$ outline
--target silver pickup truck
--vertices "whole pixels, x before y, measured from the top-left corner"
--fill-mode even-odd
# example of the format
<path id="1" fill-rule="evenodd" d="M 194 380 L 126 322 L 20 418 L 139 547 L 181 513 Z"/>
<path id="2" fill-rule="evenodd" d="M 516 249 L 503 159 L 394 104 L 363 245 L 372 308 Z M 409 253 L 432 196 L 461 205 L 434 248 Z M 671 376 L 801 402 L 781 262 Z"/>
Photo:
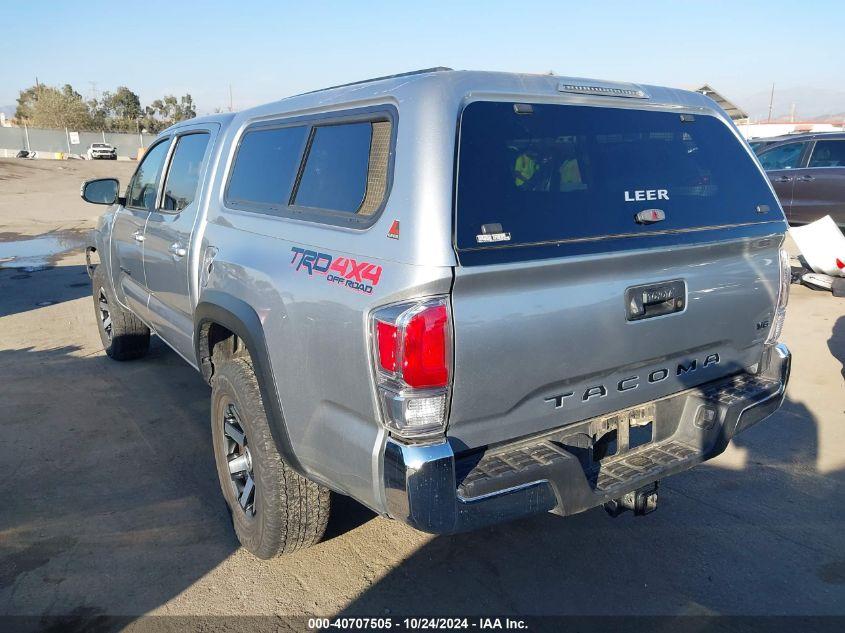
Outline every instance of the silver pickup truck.
<path id="1" fill-rule="evenodd" d="M 657 481 L 720 454 L 733 436 L 772 414 L 783 402 L 791 355 L 778 341 L 788 295 L 789 267 L 783 250 L 785 215 L 757 161 L 723 110 L 702 94 L 658 87 L 549 76 L 454 71 L 438 68 L 316 91 L 241 112 L 193 119 L 164 130 L 149 148 L 122 196 L 116 179 L 88 180 L 81 190 L 86 201 L 108 205 L 88 248 L 95 313 L 105 351 L 117 361 L 142 357 L 154 332 L 210 382 L 213 447 L 222 489 L 241 543 L 263 559 L 316 543 L 326 528 L 332 493 L 351 496 L 375 511 L 431 533 L 453 533 L 545 511 L 565 516 L 603 505 L 613 515 L 629 510 L 642 515 L 657 507 Z"/>

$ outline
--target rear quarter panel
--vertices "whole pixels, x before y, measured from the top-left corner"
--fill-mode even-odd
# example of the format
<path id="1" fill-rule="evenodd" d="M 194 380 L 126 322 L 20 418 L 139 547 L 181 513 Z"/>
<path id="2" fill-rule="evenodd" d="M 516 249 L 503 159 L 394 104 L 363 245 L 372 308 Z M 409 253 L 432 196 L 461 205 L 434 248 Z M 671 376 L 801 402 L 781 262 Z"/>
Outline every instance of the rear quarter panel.
<path id="1" fill-rule="evenodd" d="M 319 248 L 267 234 L 258 234 L 213 221 L 207 228 L 205 240 L 219 249 L 206 287 L 241 298 L 257 312 L 262 325 L 292 447 L 307 475 L 378 510 L 381 506 L 376 486 L 378 462 L 374 458 L 383 440 L 372 382 L 368 329 L 369 312 L 379 305 L 411 297 L 448 293 L 452 278 L 450 267 L 420 267 L 382 259 L 359 253 Z M 330 275 L 303 264 L 302 258 L 309 253 L 320 254 L 322 263 L 344 257 L 382 268 L 377 282 L 368 294 L 330 280 Z M 276 233 L 283 221 L 265 218 L 267 233 Z"/>

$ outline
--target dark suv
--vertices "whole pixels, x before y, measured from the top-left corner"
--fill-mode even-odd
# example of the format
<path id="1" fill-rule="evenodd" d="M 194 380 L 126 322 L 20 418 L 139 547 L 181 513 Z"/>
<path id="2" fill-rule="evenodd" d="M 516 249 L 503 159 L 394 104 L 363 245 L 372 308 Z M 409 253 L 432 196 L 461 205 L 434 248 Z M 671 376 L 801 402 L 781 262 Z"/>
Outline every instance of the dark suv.
<path id="1" fill-rule="evenodd" d="M 814 221 L 829 214 L 840 227 L 845 227 L 845 132 L 802 134 L 772 145 L 759 152 L 759 159 L 774 187 L 790 224 L 801 224 Z"/>

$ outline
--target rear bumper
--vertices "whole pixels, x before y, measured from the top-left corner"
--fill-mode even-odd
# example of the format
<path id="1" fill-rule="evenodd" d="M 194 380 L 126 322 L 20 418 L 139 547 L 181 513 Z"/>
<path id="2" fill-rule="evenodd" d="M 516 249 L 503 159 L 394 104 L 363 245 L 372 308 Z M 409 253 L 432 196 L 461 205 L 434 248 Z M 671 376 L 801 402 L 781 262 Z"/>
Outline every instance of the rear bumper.
<path id="1" fill-rule="evenodd" d="M 444 534 L 465 531 L 545 511 L 563 515 L 574 514 L 617 498 L 657 480 L 688 469 L 723 452 L 731 438 L 774 413 L 783 403 L 791 365 L 791 353 L 780 343 L 767 349 L 761 362 L 762 371 L 756 375 L 745 374 L 721 379 L 625 412 L 575 424 L 457 459 L 448 441 L 427 445 L 408 445 L 388 438 L 383 455 L 383 478 L 388 515 L 427 533 Z M 596 428 L 619 430 L 618 453 L 595 462 L 592 443 L 583 441 Z M 627 451 L 621 448 L 629 436 L 630 422 L 645 411 L 652 417 L 652 441 Z"/>

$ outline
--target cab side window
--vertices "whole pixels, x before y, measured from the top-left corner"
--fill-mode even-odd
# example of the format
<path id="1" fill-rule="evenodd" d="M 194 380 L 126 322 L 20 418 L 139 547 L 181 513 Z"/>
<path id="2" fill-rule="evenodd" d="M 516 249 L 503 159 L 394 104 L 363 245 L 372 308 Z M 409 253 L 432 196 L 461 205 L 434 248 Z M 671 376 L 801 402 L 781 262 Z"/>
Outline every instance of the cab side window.
<path id="1" fill-rule="evenodd" d="M 166 178 L 162 203 L 162 210 L 178 212 L 184 209 L 193 202 L 197 191 L 202 170 L 207 146 L 210 138 L 208 133 L 198 133 L 181 136 L 177 139 L 177 144 L 172 157 Z"/>
<path id="2" fill-rule="evenodd" d="M 828 140 L 824 141 L 817 141 L 808 167 L 845 167 L 845 140 Z"/>
<path id="3" fill-rule="evenodd" d="M 169 145 L 169 141 L 164 141 L 149 149 L 134 175 L 127 192 L 127 207 L 131 208 L 154 211 L 160 178 Z"/>
<path id="4" fill-rule="evenodd" d="M 807 143 L 789 143 L 767 150 L 760 154 L 759 159 L 762 165 L 765 170 L 778 170 L 798 168 Z"/>

